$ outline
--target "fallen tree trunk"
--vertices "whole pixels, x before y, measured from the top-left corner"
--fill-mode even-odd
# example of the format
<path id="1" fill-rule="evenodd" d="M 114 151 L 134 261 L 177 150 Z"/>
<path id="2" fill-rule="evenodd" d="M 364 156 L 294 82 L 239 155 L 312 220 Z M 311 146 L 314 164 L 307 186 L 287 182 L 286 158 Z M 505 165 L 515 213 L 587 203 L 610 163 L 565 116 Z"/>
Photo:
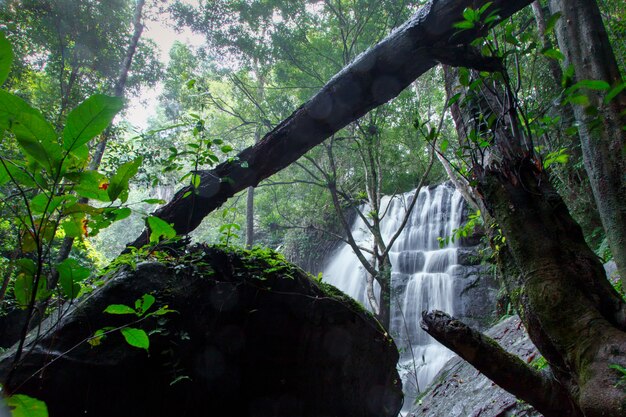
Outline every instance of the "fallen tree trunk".
<path id="1" fill-rule="evenodd" d="M 215 169 L 197 172 L 201 180 L 199 187 L 188 186 L 180 190 L 169 203 L 153 213 L 158 217 L 172 224 L 179 235 L 187 234 L 196 228 L 205 216 L 222 205 L 228 198 L 250 186 L 256 186 L 261 181 L 283 169 L 334 133 L 365 114 L 395 97 L 412 82 L 437 64 L 444 54 L 447 58 L 456 56 L 453 52 L 458 47 L 459 56 L 465 56 L 466 46 L 486 29 L 478 26 L 475 30 L 460 31 L 452 25 L 462 19 L 463 10 L 468 7 L 480 8 L 488 1 L 433 0 L 423 7 L 407 22 L 331 79 L 316 95 L 270 132 L 258 143 L 242 151 L 233 161 L 220 164 Z M 531 0 L 495 0 L 488 10 L 496 10 L 501 19 L 505 19 L 532 2 Z M 130 246 L 142 247 L 148 240 L 148 232 L 144 231 Z"/>
<path id="2" fill-rule="evenodd" d="M 519 398 L 528 402 L 546 416 L 582 416 L 577 408 L 571 403 L 567 391 L 557 381 L 551 373 L 543 373 L 529 366 L 517 356 L 506 351 L 494 340 L 441 311 L 422 312 L 421 328 L 471 364 L 487 377 L 498 384 L 502 388 Z"/>

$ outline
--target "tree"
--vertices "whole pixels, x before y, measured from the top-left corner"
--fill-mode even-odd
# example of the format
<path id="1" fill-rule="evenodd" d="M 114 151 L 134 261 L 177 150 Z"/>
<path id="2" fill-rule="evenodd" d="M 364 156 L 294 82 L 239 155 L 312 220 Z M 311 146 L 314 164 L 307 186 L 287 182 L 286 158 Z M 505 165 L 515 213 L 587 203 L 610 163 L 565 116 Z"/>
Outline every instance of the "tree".
<path id="1" fill-rule="evenodd" d="M 607 238 L 621 277 L 623 287 L 626 288 L 626 208 L 623 203 L 623 197 L 626 193 L 626 154 L 624 150 L 626 145 L 626 98 L 625 83 L 621 75 L 608 37 L 596 1 L 568 1 L 551 0 L 550 5 L 552 13 L 560 13 L 562 17 L 556 27 L 559 44 L 566 58 L 564 64 L 574 70 L 573 87 L 577 97 L 583 97 L 584 101 L 573 107 L 578 126 L 585 166 Z"/>
<path id="2" fill-rule="evenodd" d="M 91 94 L 104 90 L 113 89 L 125 51 L 118 46 L 129 44 L 128 23 L 133 19 L 134 3 L 127 0 L 115 0 L 107 2 L 92 2 L 83 0 L 72 2 L 57 0 L 34 1 L 30 0 L 8 0 L 1 12 L 2 21 L 7 22 L 7 36 L 15 46 L 18 69 L 9 81 L 9 88 L 17 88 L 35 105 L 46 110 L 46 116 L 61 123 L 65 118 L 67 110 Z M 153 44 L 144 43 L 135 54 L 136 67 L 128 87 L 136 91 L 140 81 L 151 86 L 158 77 L 160 66 L 155 57 Z"/>
<path id="3" fill-rule="evenodd" d="M 463 357 L 501 386 L 531 404 L 546 416 L 615 416 L 623 414 L 626 394 L 618 384 L 625 361 L 626 343 L 625 301 L 609 283 L 599 260 L 585 242 L 581 229 L 571 217 L 562 199 L 550 184 L 545 163 L 535 150 L 533 133 L 521 108 L 504 65 L 501 70 L 488 75 L 475 72 L 471 80 L 462 82 L 461 117 L 454 120 L 473 127 L 464 144 L 471 149 L 471 165 L 477 196 L 496 222 L 507 242 L 498 252 L 506 287 L 534 343 L 549 363 L 549 370 L 541 373 L 499 348 L 496 343 L 442 312 L 423 313 L 423 326 L 428 333 Z M 476 45 L 484 52 L 489 40 Z M 512 56 L 492 49 L 498 57 Z M 455 91 L 455 86 L 448 86 L 448 91 Z M 459 132 L 468 131 L 459 125 Z"/>

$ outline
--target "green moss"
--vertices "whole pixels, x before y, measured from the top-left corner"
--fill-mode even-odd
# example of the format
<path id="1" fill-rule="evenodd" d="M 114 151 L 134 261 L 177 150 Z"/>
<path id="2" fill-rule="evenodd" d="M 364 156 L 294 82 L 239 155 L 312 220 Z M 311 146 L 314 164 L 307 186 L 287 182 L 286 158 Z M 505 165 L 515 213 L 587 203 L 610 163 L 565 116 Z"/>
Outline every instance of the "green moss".
<path id="1" fill-rule="evenodd" d="M 297 275 L 305 273 L 300 269 L 286 260 L 283 255 L 271 249 L 258 246 L 256 246 L 249 250 L 239 247 L 221 245 L 217 245 L 213 247 L 219 250 L 236 256 L 241 261 L 241 265 L 245 270 L 247 274 L 261 280 L 266 280 L 269 278 L 295 279 Z"/>
<path id="2" fill-rule="evenodd" d="M 317 282 L 318 286 L 327 296 L 338 299 L 348 304 L 356 311 L 360 313 L 372 316 L 372 314 L 360 303 L 344 293 L 340 290 L 334 286 L 328 283 L 324 282 Z"/>
<path id="3" fill-rule="evenodd" d="M 547 360 L 541 355 L 532 360 L 533 361 L 529 364 L 533 367 L 538 370 L 542 370 L 545 369 L 548 365 L 548 364 Z"/>

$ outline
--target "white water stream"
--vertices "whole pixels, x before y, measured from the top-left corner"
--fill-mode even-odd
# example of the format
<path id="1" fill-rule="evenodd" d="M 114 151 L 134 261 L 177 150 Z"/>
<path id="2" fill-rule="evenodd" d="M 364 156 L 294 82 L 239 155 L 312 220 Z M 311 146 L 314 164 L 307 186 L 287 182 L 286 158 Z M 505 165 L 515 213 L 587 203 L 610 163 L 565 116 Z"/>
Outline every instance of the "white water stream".
<path id="1" fill-rule="evenodd" d="M 450 273 L 457 263 L 457 246 L 454 242 L 440 250 L 438 237 L 451 236 L 453 230 L 460 227 L 464 203 L 460 194 L 447 183 L 433 188 L 423 187 L 418 196 L 418 201 L 405 228 L 390 252 L 392 267 L 391 333 L 400 351 L 399 371 L 402 377 L 405 396 L 403 412 L 407 412 L 421 390 L 427 386 L 441 368 L 453 354 L 425 333 L 419 326 L 422 311 L 436 309 L 454 314 L 453 286 L 455 281 Z M 334 285 L 371 309 L 366 293 L 366 278 L 365 271 L 349 246 L 345 243 L 337 250 L 324 270 L 324 280 Z M 380 213 L 387 211 L 382 223 L 382 232 L 385 242 L 389 242 L 401 223 L 413 192 L 391 198 L 385 196 Z M 352 228 L 353 236 L 360 246 L 372 249 L 372 238 L 361 219 L 357 218 Z"/>

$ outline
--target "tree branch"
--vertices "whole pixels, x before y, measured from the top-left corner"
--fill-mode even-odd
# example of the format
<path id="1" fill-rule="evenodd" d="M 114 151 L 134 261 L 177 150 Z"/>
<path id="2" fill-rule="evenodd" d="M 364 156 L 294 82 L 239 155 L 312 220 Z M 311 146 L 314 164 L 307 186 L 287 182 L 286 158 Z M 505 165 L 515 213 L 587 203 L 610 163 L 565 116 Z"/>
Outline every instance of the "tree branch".
<path id="1" fill-rule="evenodd" d="M 424 312 L 422 316 L 421 328 L 438 341 L 453 351 L 502 388 L 532 405 L 547 417 L 572 416 L 580 416 L 575 407 L 570 406 L 571 413 L 564 413 L 570 403 L 569 396 L 565 388 L 556 381 L 550 373 L 539 372 L 527 364 L 518 357 L 506 351 L 494 340 L 441 311 Z"/>

